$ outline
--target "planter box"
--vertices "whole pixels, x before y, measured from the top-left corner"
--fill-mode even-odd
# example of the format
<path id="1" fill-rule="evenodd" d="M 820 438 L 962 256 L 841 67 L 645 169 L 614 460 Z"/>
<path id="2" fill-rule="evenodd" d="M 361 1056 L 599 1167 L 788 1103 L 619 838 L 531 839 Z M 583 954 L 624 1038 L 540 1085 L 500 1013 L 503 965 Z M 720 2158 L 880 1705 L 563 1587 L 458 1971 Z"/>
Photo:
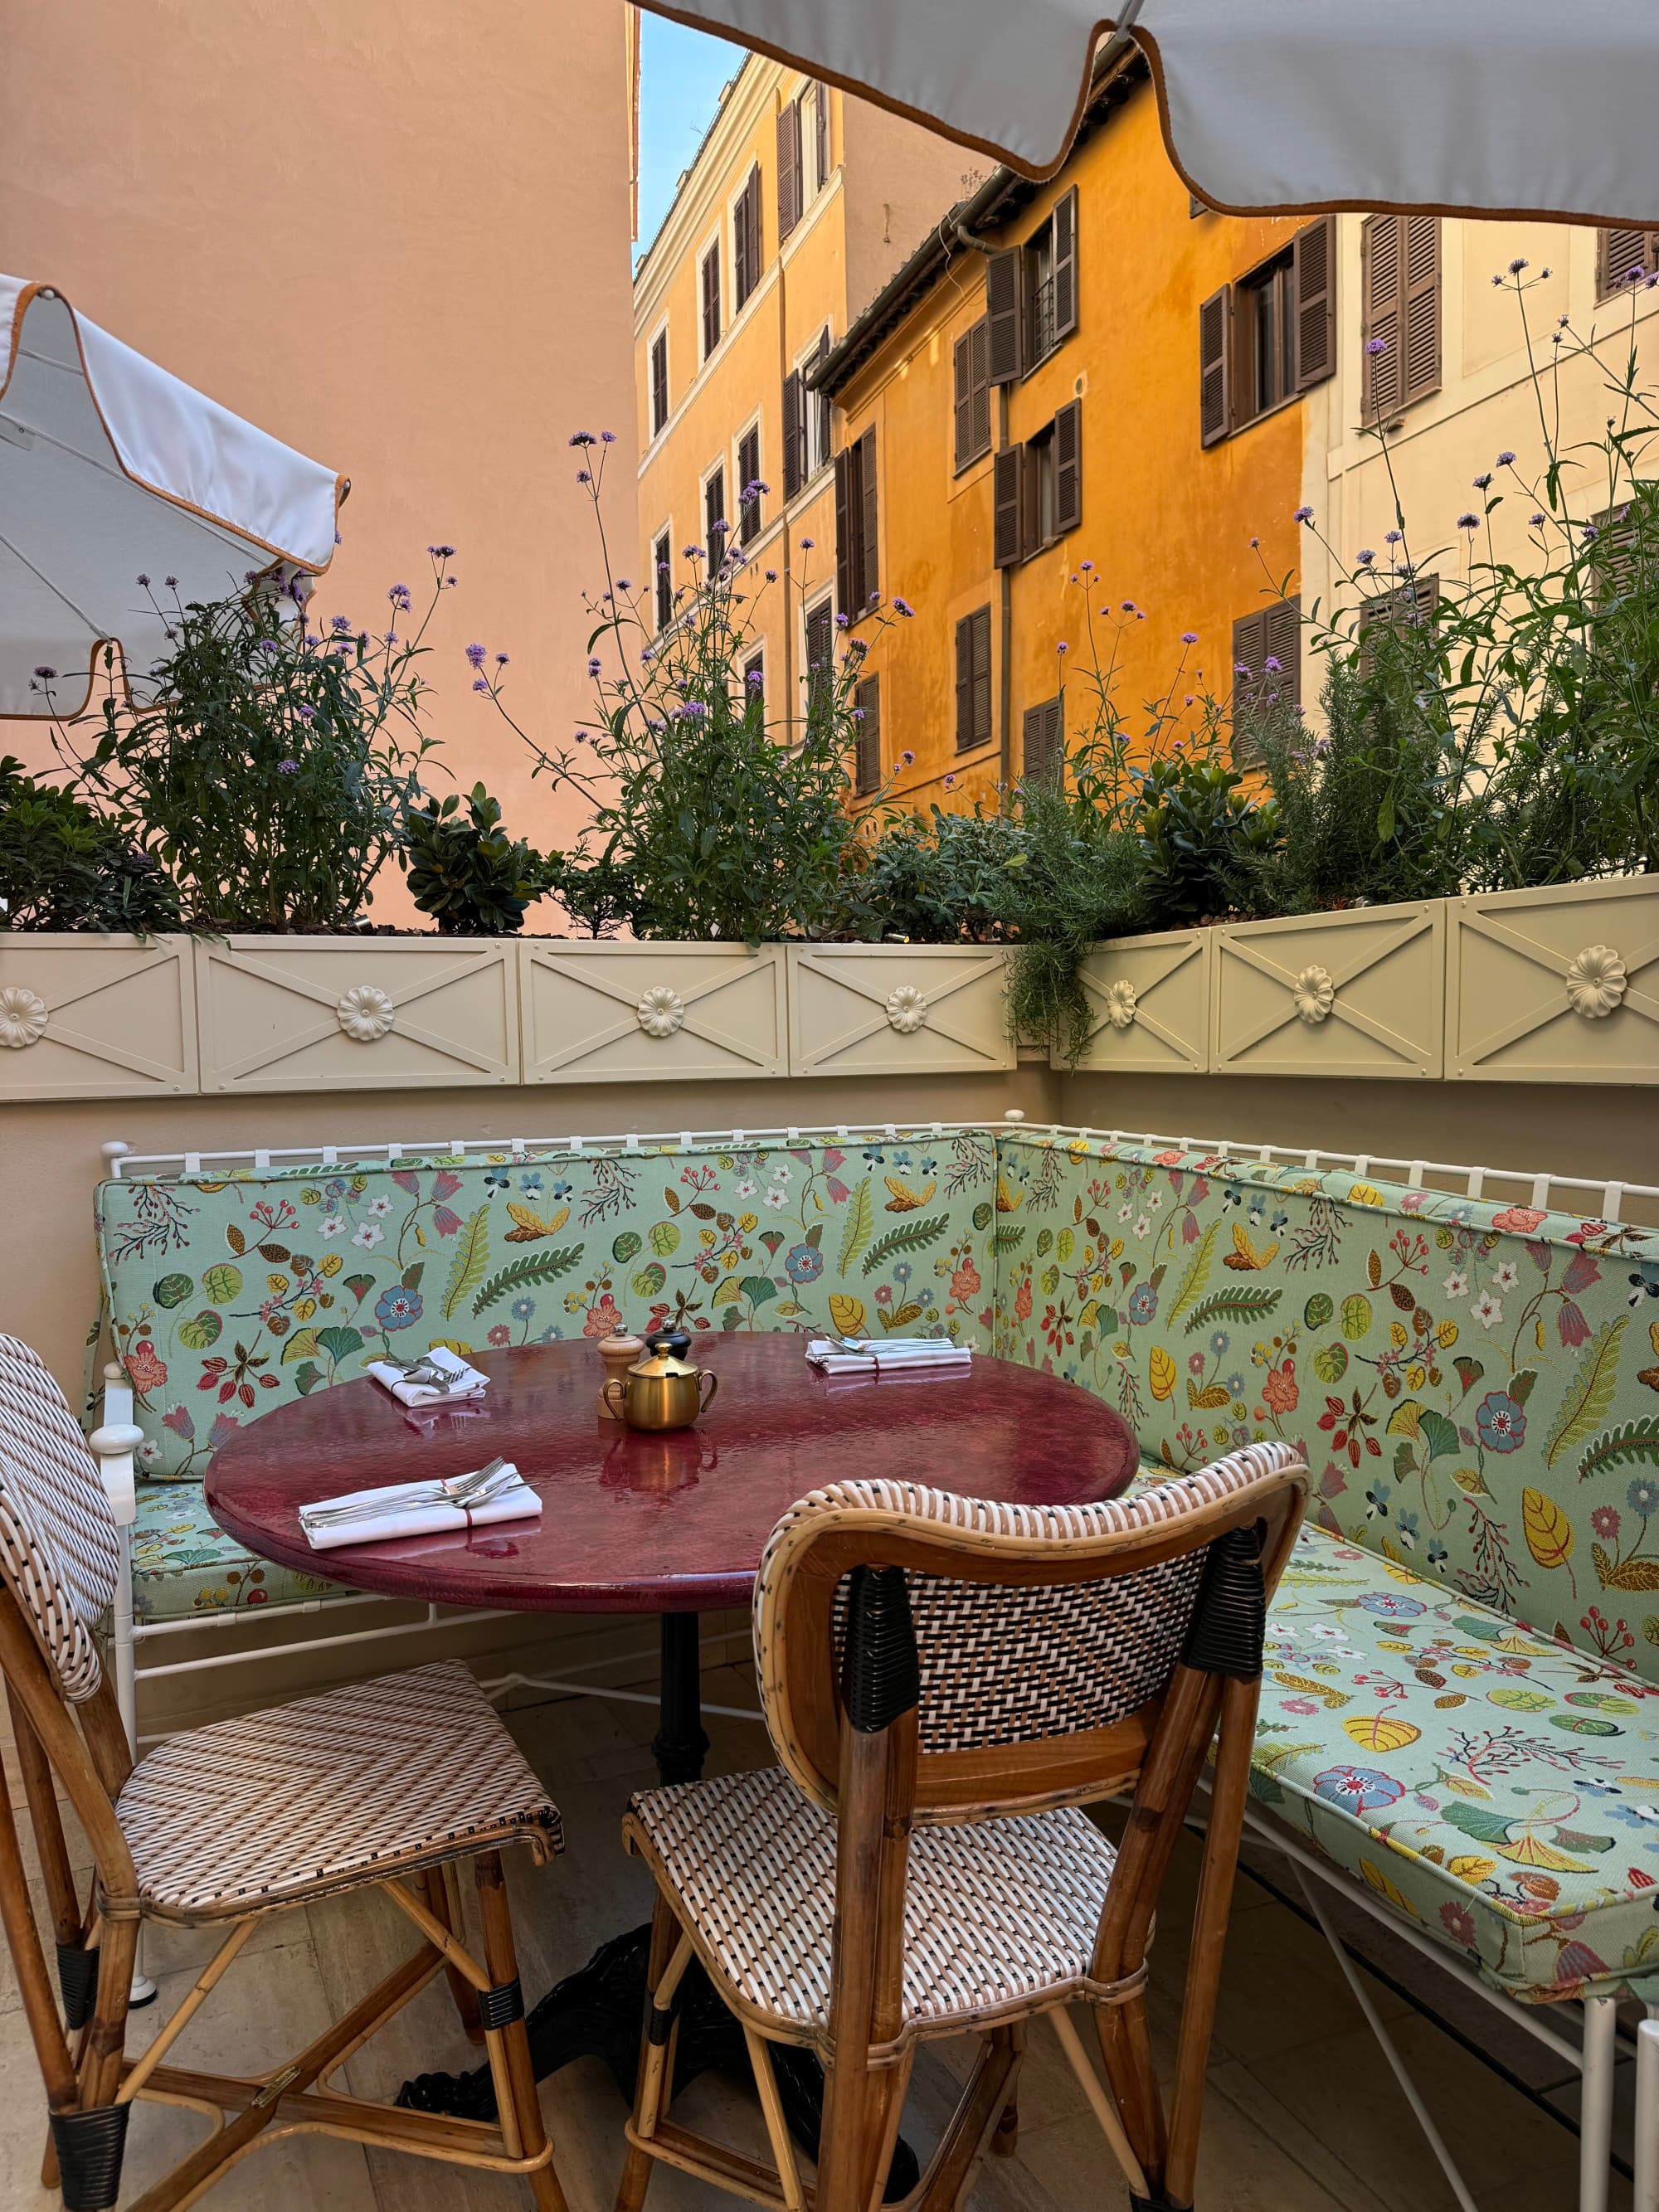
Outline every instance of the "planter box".
<path id="1" fill-rule="evenodd" d="M 195 967 L 204 1091 L 243 1093 L 476 1087 L 519 1081 L 518 1030 L 511 941 L 484 939 L 235 936 L 196 944 Z"/>
<path id="2" fill-rule="evenodd" d="M 1077 1066 L 1078 1072 L 1202 1073 L 1208 1068 L 1214 929 L 1198 929 L 1102 942 L 1092 949 L 1079 974 L 1092 1017 L 1089 1046 Z M 1062 1053 L 1051 1054 L 1051 1065 L 1059 1069 L 1069 1066 Z"/>
<path id="3" fill-rule="evenodd" d="M 783 947 L 574 940 L 517 944 L 525 1081 L 556 1083 L 776 1076 L 787 1071 L 786 973 Z"/>
<path id="4" fill-rule="evenodd" d="M 147 1097 L 191 1094 L 198 1091 L 197 1024 L 189 938 L 171 935 L 145 941 L 124 934 L 0 932 L 0 1100 Z"/>
<path id="5" fill-rule="evenodd" d="M 790 1073 L 797 1076 L 980 1073 L 1008 1070 L 1017 1064 L 1006 1014 L 1006 955 L 1001 947 L 882 945 L 794 945 L 788 948 Z"/>
<path id="6" fill-rule="evenodd" d="M 1445 902 L 1431 901 L 1223 927 L 1216 931 L 1210 1072 L 1246 1074 L 1437 1079 L 1443 1066 Z"/>
<path id="7" fill-rule="evenodd" d="M 1659 1084 L 1659 877 L 1646 876 L 1468 897 L 1452 903 L 1448 963 L 1448 1074 L 1468 1080 Z"/>

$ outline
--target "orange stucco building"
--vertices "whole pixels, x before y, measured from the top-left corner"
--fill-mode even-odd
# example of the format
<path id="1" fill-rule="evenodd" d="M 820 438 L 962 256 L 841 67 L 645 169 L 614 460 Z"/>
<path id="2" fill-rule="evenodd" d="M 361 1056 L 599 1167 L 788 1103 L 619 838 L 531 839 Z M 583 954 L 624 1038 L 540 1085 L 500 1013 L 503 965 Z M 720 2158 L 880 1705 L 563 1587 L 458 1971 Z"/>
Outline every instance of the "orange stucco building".
<path id="1" fill-rule="evenodd" d="M 638 542 L 650 592 L 647 621 L 666 620 L 675 593 L 705 569 L 684 550 L 739 538 L 751 558 L 753 638 L 743 660 L 763 687 L 769 723 L 781 736 L 802 712 L 810 629 L 813 659 L 823 653 L 831 622 L 836 538 L 831 408 L 805 389 L 804 374 L 842 338 L 855 310 L 878 289 L 949 202 L 975 180 L 971 155 L 928 132 L 757 55 L 747 58 L 724 91 L 718 112 L 634 281 L 634 332 L 638 452 Z M 767 489 L 745 503 L 744 487 L 758 482 Z"/>
<path id="2" fill-rule="evenodd" d="M 836 445 L 875 471 L 874 533 L 866 499 L 842 580 L 856 616 L 858 558 L 916 611 L 874 643 L 869 664 L 880 685 L 880 781 L 896 799 L 965 808 L 1079 739 L 1093 714 L 1085 684 L 1085 604 L 1111 629 L 1126 599 L 1135 605 L 1121 635 L 1120 702 L 1143 725 L 1142 702 L 1163 697 L 1186 656 L 1176 700 L 1231 691 L 1235 650 L 1296 662 L 1294 611 L 1277 605 L 1279 582 L 1295 592 L 1303 459 L 1302 395 L 1331 374 L 1334 309 L 1328 222 L 1226 218 L 1196 205 L 1168 161 L 1144 64 L 1134 62 L 1097 84 L 1076 149 L 1054 180 L 1035 187 L 1003 168 L 935 221 L 919 250 L 858 317 L 818 374 L 835 403 Z"/>
<path id="3" fill-rule="evenodd" d="M 511 827 L 545 845 L 573 826 L 516 739 L 471 690 L 462 647 L 474 638 L 512 653 L 513 703 L 549 741 L 564 737 L 586 705 L 585 590 L 598 589 L 596 549 L 565 438 L 573 428 L 613 429 L 623 483 L 631 488 L 635 423 L 629 267 L 633 11 L 609 0 L 498 0 L 487 9 L 291 7 L 280 0 L 216 0 L 210 8 L 131 8 L 110 0 L 10 0 L 0 79 L 0 268 L 57 284 L 83 313 L 205 392 L 352 479 L 340 547 L 319 603 L 365 622 L 385 618 L 389 584 L 422 585 L 429 541 L 453 543 L 459 583 L 429 632 L 434 726 L 458 783 L 483 777 L 502 799 Z M 43 757 L 44 733 L 13 721 L 0 747 Z M 634 505 L 624 496 L 611 520 L 631 563 Z M 402 882 L 389 877 L 380 910 L 404 913 Z"/>

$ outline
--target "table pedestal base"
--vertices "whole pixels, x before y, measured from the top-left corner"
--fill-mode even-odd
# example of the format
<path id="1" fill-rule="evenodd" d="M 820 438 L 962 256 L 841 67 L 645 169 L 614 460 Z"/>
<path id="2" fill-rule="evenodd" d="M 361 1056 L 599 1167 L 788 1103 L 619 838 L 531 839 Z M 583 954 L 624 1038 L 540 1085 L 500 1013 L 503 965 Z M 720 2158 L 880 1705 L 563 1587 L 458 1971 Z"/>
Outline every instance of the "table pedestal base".
<path id="1" fill-rule="evenodd" d="M 635 2093 L 651 1932 L 648 1923 L 605 1942 L 585 1966 L 555 1985 L 529 2012 L 526 2023 L 532 2063 L 538 2080 L 586 2055 L 601 2057 L 630 2108 Z M 702 2072 L 717 2070 L 748 2085 L 752 2079 L 741 2027 L 696 1963 L 683 1979 L 675 2006 L 678 2026 L 672 2093 L 678 2096 Z M 824 2075 L 813 2056 L 791 2045 L 770 2046 L 781 2102 L 793 2138 L 810 2157 L 817 2154 Z M 426 2073 L 404 2084 L 396 2100 L 399 2106 L 471 2119 L 491 2120 L 497 2107 L 489 2069 L 486 2064 L 469 2074 Z M 920 2175 L 914 2151 L 902 2140 L 897 2143 L 884 2194 L 885 2203 L 898 2202 L 914 2190 Z"/>

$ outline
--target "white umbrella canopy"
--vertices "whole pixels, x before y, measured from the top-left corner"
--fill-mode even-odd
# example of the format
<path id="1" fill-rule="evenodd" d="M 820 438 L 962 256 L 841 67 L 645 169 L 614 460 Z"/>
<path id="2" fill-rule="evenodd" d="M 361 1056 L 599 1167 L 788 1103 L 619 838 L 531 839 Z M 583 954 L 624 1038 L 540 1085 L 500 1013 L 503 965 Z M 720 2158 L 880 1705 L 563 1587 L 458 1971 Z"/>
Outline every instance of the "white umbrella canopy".
<path id="1" fill-rule="evenodd" d="M 217 599 L 278 561 L 315 575 L 332 559 L 342 479 L 220 406 L 80 316 L 53 289 L 0 274 L 0 717 L 76 712 L 92 692 L 102 643 L 118 642 L 127 673 L 144 672 L 165 651 L 164 578 L 173 578 L 183 601 Z M 135 580 L 141 572 L 154 579 L 155 601 Z M 51 703 L 38 669 L 54 670 Z"/>
<path id="2" fill-rule="evenodd" d="M 1093 0 L 644 0 L 653 11 L 737 40 L 899 112 L 1035 178 L 1051 174 L 1064 160 L 1082 112 L 1099 37 L 1131 35 L 1150 60 L 1170 155 L 1190 187 L 1213 206 L 1234 213 L 1411 207 L 1469 216 L 1503 215 L 1640 226 L 1659 222 L 1659 167 L 1653 153 L 1652 91 L 1659 70 L 1659 6 L 1655 0 L 1129 0 L 1106 16 Z"/>

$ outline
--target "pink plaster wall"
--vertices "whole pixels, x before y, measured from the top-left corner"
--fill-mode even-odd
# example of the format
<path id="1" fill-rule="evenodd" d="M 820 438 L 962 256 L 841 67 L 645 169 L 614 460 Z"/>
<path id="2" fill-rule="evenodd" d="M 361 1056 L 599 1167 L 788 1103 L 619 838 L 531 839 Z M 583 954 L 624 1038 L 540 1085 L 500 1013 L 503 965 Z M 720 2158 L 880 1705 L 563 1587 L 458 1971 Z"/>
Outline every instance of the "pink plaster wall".
<path id="1" fill-rule="evenodd" d="M 611 515 L 623 574 L 633 560 L 635 416 L 629 271 L 629 91 L 622 0 L 488 0 L 485 5 L 363 0 L 6 0 L 0 84 L 0 269 L 58 284 L 82 312 L 216 398 L 353 478 L 340 549 L 319 604 L 362 621 L 385 617 L 387 584 L 424 581 L 428 541 L 453 543 L 459 583 L 434 628 L 434 725 L 459 781 L 484 777 L 504 799 L 510 823 L 546 843 L 563 827 L 544 784 L 532 788 L 520 748 L 470 690 L 461 647 L 473 637 L 513 654 L 514 703 L 546 738 L 567 735 L 586 698 L 584 590 L 598 573 L 588 512 L 573 482 L 572 428 L 615 428 Z M 1 750 L 41 751 L 28 724 L 8 722 Z M 385 910 L 404 911 L 397 884 Z"/>

